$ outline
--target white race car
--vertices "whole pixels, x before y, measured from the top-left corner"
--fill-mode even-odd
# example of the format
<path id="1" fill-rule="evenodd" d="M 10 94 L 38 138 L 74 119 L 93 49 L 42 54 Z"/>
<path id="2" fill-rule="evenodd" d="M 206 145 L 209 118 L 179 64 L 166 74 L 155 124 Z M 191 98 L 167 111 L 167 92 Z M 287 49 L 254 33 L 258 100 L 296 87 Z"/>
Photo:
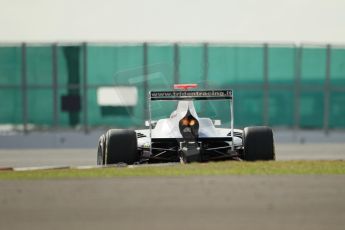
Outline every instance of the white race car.
<path id="1" fill-rule="evenodd" d="M 250 161 L 263 160 L 275 160 L 275 153 L 273 133 L 271 128 L 263 126 L 247 127 L 242 130 L 233 128 L 233 95 L 232 90 L 187 90 L 196 87 L 196 84 L 180 84 L 175 86 L 173 91 L 151 91 L 149 95 L 149 100 L 150 118 L 146 123 L 149 128 L 140 130 L 118 129 L 111 129 L 101 136 L 99 140 L 97 158 L 97 164 L 101 165 L 116 164 L 121 163 L 130 164 L 176 162 L 186 163 L 195 162 L 201 162 L 225 160 L 246 160 Z M 230 128 L 218 128 L 219 121 L 214 121 L 207 117 L 199 117 L 194 105 L 194 100 L 225 100 L 229 101 L 230 111 Z M 176 110 L 172 111 L 169 117 L 154 122 L 151 118 L 151 103 L 154 101 L 173 101 L 178 101 Z"/>

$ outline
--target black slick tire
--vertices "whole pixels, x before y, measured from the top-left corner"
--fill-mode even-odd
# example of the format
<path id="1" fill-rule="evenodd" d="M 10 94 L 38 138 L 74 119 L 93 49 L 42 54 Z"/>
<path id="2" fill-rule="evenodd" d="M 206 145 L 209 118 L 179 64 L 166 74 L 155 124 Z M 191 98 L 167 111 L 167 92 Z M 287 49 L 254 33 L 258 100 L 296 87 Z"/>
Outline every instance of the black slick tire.
<path id="1" fill-rule="evenodd" d="M 139 161 L 139 153 L 137 149 L 137 138 L 135 130 L 119 129 L 109 129 L 105 135 L 104 160 L 105 164 L 119 164 L 117 163 L 133 164 Z"/>
<path id="2" fill-rule="evenodd" d="M 242 139 L 243 140 L 244 154 L 244 160 L 251 161 L 262 161 L 275 160 L 275 151 L 273 133 L 272 129 L 268 127 L 264 126 L 255 126 L 253 127 L 248 127 L 244 128 Z"/>

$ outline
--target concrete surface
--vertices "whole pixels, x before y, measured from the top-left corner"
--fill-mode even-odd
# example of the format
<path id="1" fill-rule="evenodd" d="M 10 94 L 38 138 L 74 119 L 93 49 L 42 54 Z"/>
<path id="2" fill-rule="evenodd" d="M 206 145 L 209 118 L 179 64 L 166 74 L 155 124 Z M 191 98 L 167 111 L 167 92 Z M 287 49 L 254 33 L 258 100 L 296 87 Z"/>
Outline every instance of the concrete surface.
<path id="1" fill-rule="evenodd" d="M 80 149 L 58 149 L 0 149 L 0 167 L 23 167 L 46 166 L 71 166 L 96 165 L 96 148 Z M 345 143 L 312 144 L 290 144 L 283 143 L 279 144 L 276 144 L 276 156 L 277 160 L 345 160 Z"/>

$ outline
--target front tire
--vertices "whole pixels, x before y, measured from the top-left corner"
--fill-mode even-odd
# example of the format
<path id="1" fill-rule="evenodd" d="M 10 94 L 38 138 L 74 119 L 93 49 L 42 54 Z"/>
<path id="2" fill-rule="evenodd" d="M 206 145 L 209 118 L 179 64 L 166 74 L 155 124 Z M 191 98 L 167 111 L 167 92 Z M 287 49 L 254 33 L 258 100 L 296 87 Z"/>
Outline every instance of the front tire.
<path id="1" fill-rule="evenodd" d="M 254 127 L 246 127 L 243 132 L 242 141 L 243 139 L 244 155 L 244 159 L 248 161 L 257 161 L 261 160 L 266 161 L 271 160 L 275 160 L 275 149 L 274 145 L 273 132 L 271 128 L 264 126 L 258 126 Z"/>

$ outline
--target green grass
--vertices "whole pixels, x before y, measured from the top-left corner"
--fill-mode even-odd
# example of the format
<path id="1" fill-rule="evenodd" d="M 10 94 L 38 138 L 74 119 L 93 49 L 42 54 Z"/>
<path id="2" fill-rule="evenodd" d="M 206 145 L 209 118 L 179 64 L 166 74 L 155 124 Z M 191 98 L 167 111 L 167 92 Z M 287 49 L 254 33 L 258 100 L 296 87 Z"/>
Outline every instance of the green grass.
<path id="1" fill-rule="evenodd" d="M 333 174 L 345 174 L 345 161 L 282 161 L 260 162 L 239 162 L 227 161 L 229 162 L 209 163 L 196 163 L 185 165 L 174 165 L 153 167 L 149 166 L 138 167 L 132 168 L 118 167 L 91 169 L 69 169 L 47 170 L 19 171 L 0 171 L 0 180 L 35 179 L 54 179 L 77 178 L 105 178 L 128 177 L 172 176 L 214 175 L 310 175 Z"/>

